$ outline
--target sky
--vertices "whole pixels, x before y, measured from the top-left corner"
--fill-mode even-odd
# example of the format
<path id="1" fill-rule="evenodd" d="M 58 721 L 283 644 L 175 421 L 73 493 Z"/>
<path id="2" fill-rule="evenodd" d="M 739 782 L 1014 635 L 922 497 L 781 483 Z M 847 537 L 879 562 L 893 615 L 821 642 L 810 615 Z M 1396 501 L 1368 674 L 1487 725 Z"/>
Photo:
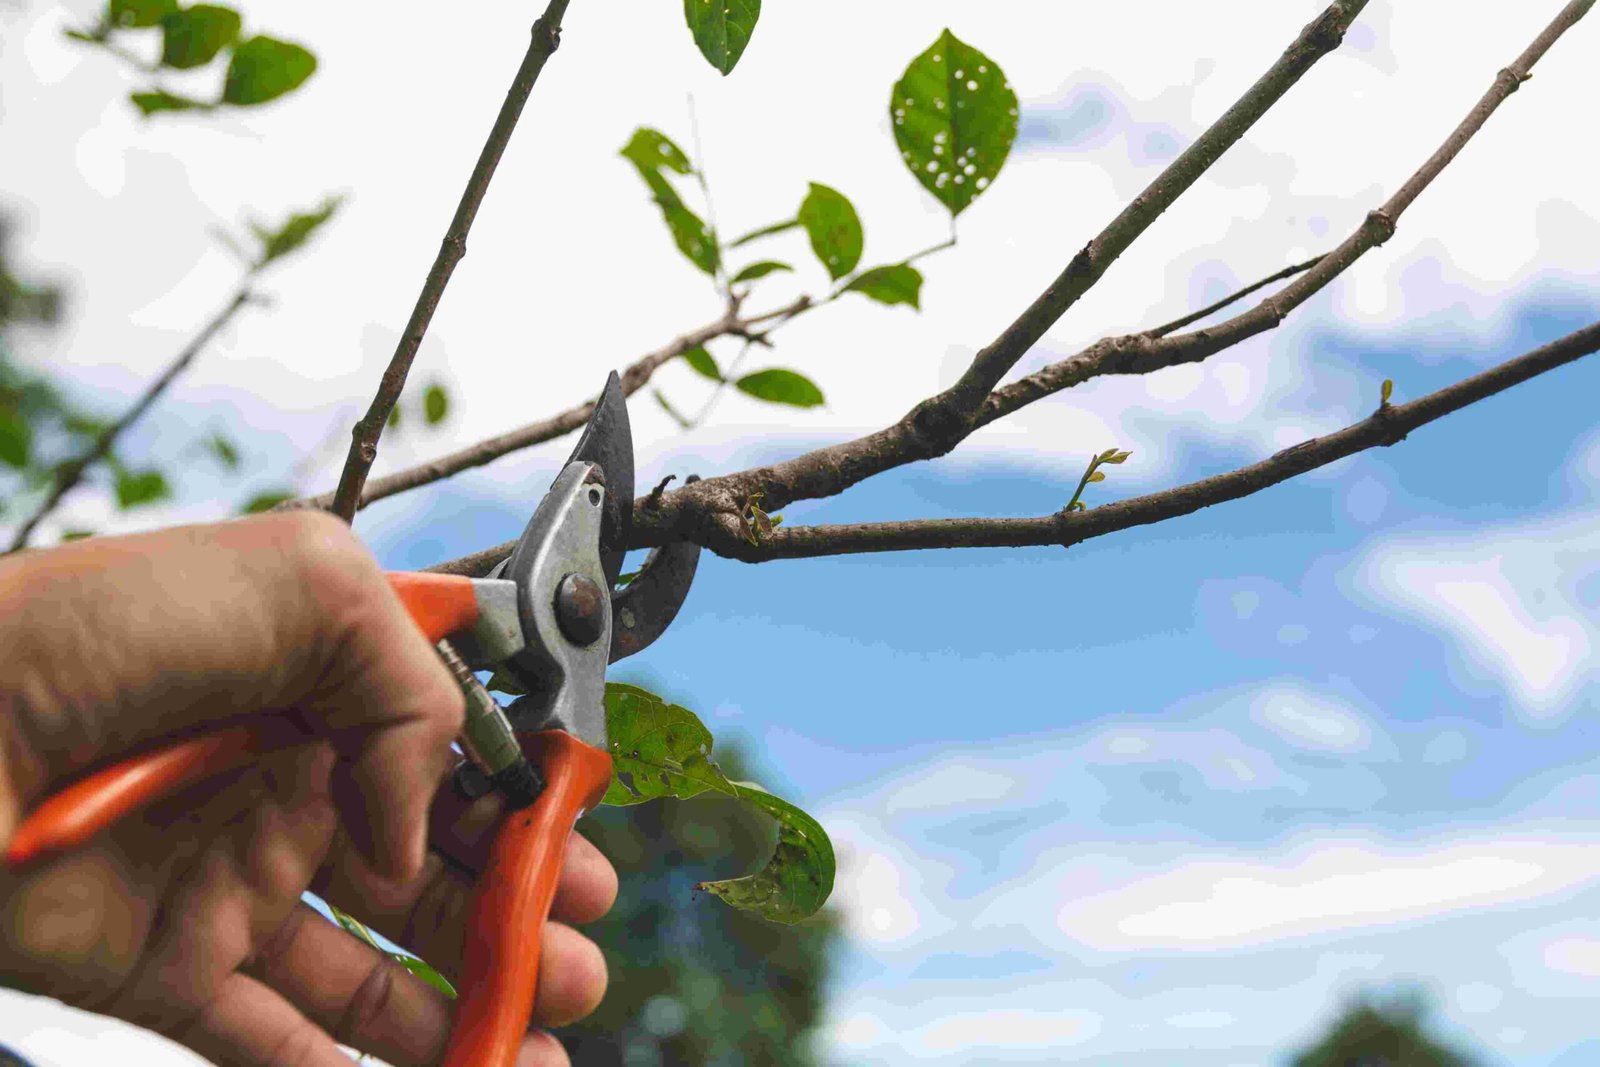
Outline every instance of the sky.
<path id="1" fill-rule="evenodd" d="M 708 558 L 683 614 L 658 644 L 612 673 L 652 685 L 754 751 L 772 788 L 818 815 L 841 853 L 835 897 L 850 930 L 823 1037 L 832 1064 L 1051 1063 L 1278 1067 L 1359 989 L 1417 985 L 1433 996 L 1435 1031 L 1509 1067 L 1572 1067 L 1600 1056 L 1600 1034 L 1581 1007 L 1600 989 L 1600 807 L 1595 652 L 1600 643 L 1600 366 L 1581 361 L 1370 451 L 1246 499 L 1065 549 L 965 550 L 746 565 Z M 926 260 L 922 312 L 845 300 L 786 328 L 760 363 L 801 368 L 824 388 L 827 405 L 800 414 L 724 396 L 703 428 L 681 434 L 642 394 L 632 406 L 640 482 L 742 469 L 881 427 L 953 378 L 1118 210 L 1261 73 L 1323 4 L 1298 0 L 1211 5 L 962 4 L 949 0 L 770 2 L 740 67 L 724 80 L 699 59 L 672 4 L 574 4 L 414 372 L 453 388 L 453 414 L 440 431 L 387 440 L 378 474 L 554 412 L 594 392 L 607 371 L 718 315 L 716 293 L 677 254 L 619 148 L 641 123 L 691 145 L 690 96 L 718 223 L 729 234 L 788 217 L 812 180 L 849 194 L 867 229 L 865 263 L 888 262 L 946 237 L 948 217 L 902 169 L 886 113 L 889 86 L 945 26 L 996 60 L 1022 100 L 1020 136 L 1005 170 L 960 221 L 958 247 Z M 347 193 L 349 204 L 310 251 L 269 278 L 273 308 L 244 314 L 129 440 L 185 467 L 174 506 L 120 517 L 81 493 L 52 528 L 128 529 L 223 517 L 255 491 L 276 486 L 367 403 L 526 38 L 525 6 L 487 2 L 459 25 L 420 5 L 389 4 L 381 26 L 360 10 L 299 1 L 245 6 L 248 25 L 314 46 L 323 65 L 303 92 L 256 115 L 142 123 L 122 100 L 129 73 L 60 39 L 93 5 L 14 4 L 0 11 L 0 151 L 23 264 L 68 283 L 70 319 L 27 353 L 114 411 L 232 291 L 238 271 L 208 231 Z M 955 454 L 783 512 L 790 523 L 1048 513 L 1068 500 L 1089 456 L 1113 445 L 1134 453 L 1084 498 L 1092 506 L 1225 471 L 1369 414 L 1384 378 L 1408 401 L 1593 321 L 1600 312 L 1600 187 L 1581 105 L 1599 92 L 1592 17 L 1570 32 L 1378 248 L 1274 331 L 1196 365 L 1089 383 L 985 428 Z M 1459 18 L 1459 4 L 1372 2 L 1345 40 L 1158 222 L 1016 368 L 1022 375 L 1106 335 L 1152 326 L 1335 244 L 1409 175 L 1561 5 L 1549 0 Z M 513 537 L 570 447 L 561 441 L 366 510 L 355 526 L 387 567 L 418 567 Z M 15 994 L 0 999 L 0 1033 L 47 1066 L 114 1052 L 129 1062 L 180 1062 L 164 1042 Z M 763 251 L 802 268 L 763 284 L 748 306 L 774 307 L 826 280 L 793 233 Z M 227 427 L 247 444 L 243 477 L 192 459 L 195 439 Z M 705 402 L 704 382 L 672 365 L 656 381 L 682 408 Z M 343 449 L 301 467 L 306 490 L 331 487 Z"/>

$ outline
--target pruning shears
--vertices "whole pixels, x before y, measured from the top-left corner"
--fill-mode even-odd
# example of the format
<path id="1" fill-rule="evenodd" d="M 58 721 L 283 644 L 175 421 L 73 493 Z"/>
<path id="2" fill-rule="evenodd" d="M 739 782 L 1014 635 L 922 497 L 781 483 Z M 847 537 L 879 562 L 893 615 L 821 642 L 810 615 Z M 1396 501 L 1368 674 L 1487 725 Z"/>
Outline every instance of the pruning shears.
<path id="1" fill-rule="evenodd" d="M 596 805 L 611 781 L 612 765 L 604 705 L 606 666 L 649 645 L 666 629 L 684 602 L 698 562 L 700 546 L 681 542 L 655 549 L 627 588 L 616 590 L 631 521 L 634 477 L 631 431 L 618 376 L 613 372 L 573 453 L 538 506 L 511 555 L 482 578 L 423 572 L 390 572 L 390 583 L 423 633 L 435 644 L 468 698 L 461 745 L 468 758 L 455 768 L 454 788 L 468 799 L 496 789 L 507 802 L 471 901 L 456 1017 L 444 1061 L 445 1067 L 511 1067 L 527 1030 L 535 996 L 543 930 L 554 896 L 567 841 L 579 816 Z M 12 866 L 77 845 L 159 798 L 248 763 L 285 740 L 263 727 L 238 726 L 184 740 L 89 774 L 48 798 L 23 820 L 4 858 Z M 472 672 L 492 668 L 506 673 L 526 694 L 502 708 Z"/>

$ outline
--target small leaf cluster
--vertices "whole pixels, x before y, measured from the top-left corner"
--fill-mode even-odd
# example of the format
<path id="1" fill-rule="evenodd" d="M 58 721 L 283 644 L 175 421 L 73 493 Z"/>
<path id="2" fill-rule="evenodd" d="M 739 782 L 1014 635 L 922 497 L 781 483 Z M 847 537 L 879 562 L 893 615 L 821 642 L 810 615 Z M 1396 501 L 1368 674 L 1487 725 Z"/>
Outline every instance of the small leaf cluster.
<path id="1" fill-rule="evenodd" d="M 1099 469 L 1104 464 L 1123 464 L 1131 455 L 1131 451 L 1119 451 L 1115 448 L 1110 448 L 1092 458 L 1071 499 L 1064 510 L 1068 513 L 1087 510 L 1087 506 L 1080 499 L 1082 493 L 1088 484 L 1105 480 L 1105 473 Z"/>
<path id="2" fill-rule="evenodd" d="M 765 493 L 758 491 L 745 498 L 742 504 L 738 518 L 741 537 L 753 546 L 758 545 L 763 537 L 770 536 L 774 529 L 783 522 L 783 515 L 768 515 L 759 505 Z"/>
<path id="3" fill-rule="evenodd" d="M 243 35 L 243 18 L 236 9 L 216 4 L 182 5 L 176 0 L 109 0 L 93 28 L 66 31 L 69 38 L 106 49 L 152 77 L 207 68 L 220 68 L 220 84 L 213 97 L 204 98 L 172 92 L 158 84 L 130 93 L 130 101 L 146 118 L 164 112 L 210 110 L 222 107 L 250 107 L 268 103 L 300 87 L 318 68 L 315 55 L 299 44 L 264 35 Z M 159 58 L 149 64 L 124 47 L 125 39 L 146 37 L 151 30 L 159 34 Z"/>

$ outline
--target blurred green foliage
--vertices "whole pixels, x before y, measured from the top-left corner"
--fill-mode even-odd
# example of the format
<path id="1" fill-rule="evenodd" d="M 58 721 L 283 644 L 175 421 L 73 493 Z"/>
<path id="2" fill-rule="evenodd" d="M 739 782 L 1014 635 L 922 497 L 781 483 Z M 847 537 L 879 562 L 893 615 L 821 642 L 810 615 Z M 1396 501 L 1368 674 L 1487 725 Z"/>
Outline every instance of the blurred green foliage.
<path id="1" fill-rule="evenodd" d="M 1480 1061 L 1431 1037 L 1426 1031 L 1427 1000 L 1414 990 L 1386 997 L 1366 993 L 1349 1002 L 1316 1043 L 1290 1058 L 1290 1067 L 1473 1067 Z"/>
<path id="2" fill-rule="evenodd" d="M 687 800 L 666 799 L 626 808 L 603 807 L 586 817 L 579 828 L 618 868 L 621 886 L 617 903 L 604 919 L 583 929 L 606 954 L 612 982 L 599 1010 L 582 1024 L 557 1030 L 575 1063 L 590 1067 L 703 1067 L 755 1064 L 800 1067 L 820 1062 L 812 1045 L 831 972 L 830 955 L 841 937 L 838 913 L 829 907 L 797 925 L 780 925 L 725 905 L 693 888 L 700 882 L 749 874 L 767 862 L 777 841 L 775 823 L 736 800 L 709 791 Z M 717 750 L 722 771 L 736 779 L 756 778 L 741 747 L 724 742 Z"/>

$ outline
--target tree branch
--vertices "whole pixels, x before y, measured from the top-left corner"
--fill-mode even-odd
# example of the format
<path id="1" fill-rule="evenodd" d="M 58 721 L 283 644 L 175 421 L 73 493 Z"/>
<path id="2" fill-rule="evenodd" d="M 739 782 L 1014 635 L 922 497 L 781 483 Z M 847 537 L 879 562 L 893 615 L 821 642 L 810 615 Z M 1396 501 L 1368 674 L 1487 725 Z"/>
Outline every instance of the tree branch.
<path id="1" fill-rule="evenodd" d="M 358 507 L 363 508 L 375 501 L 426 485 L 474 467 L 481 466 L 505 455 L 564 435 L 585 426 L 593 411 L 595 402 L 587 401 L 548 418 L 524 426 L 422 464 L 370 481 L 365 485 Z M 802 296 L 781 308 L 746 318 L 739 317 L 740 297 L 734 297 L 721 317 L 639 358 L 620 374 L 624 396 L 631 396 L 646 384 L 657 369 L 686 352 L 721 336 L 753 336 L 758 325 L 776 318 L 783 323 L 815 306 L 809 297 Z M 329 507 L 335 496 L 330 493 L 283 502 L 275 510 Z"/>
<path id="2" fill-rule="evenodd" d="M 1083 294 L 1091 288 L 1118 257 L 1276 103 L 1320 59 L 1335 48 L 1368 0 L 1339 0 L 1307 25 L 1274 65 L 1071 260 L 1065 269 L 1002 334 L 977 354 L 969 368 L 951 389 L 924 403 L 918 420 L 937 436 L 953 435 L 958 442 L 964 425 L 1003 376 Z"/>
<path id="3" fill-rule="evenodd" d="M 247 285 L 240 288 L 231 300 L 208 321 L 177 354 L 162 373 L 150 383 L 131 407 L 117 420 L 101 432 L 87 451 L 57 468 L 50 493 L 37 509 L 18 529 L 8 551 L 17 551 L 24 548 L 38 524 L 51 514 L 67 494 L 80 483 L 88 468 L 108 456 L 117 438 L 142 416 L 211 341 L 254 296 Z"/>
<path id="4" fill-rule="evenodd" d="M 759 492 L 766 510 L 776 510 L 796 500 L 831 496 L 875 474 L 914 461 L 934 458 L 950 451 L 973 430 L 977 412 L 993 384 L 1102 273 L 1104 269 L 1321 57 L 1334 48 L 1367 0 L 1339 0 L 1312 21 L 1264 75 L 1091 242 L 1018 320 L 975 357 L 973 364 L 953 387 L 920 403 L 894 425 L 861 438 L 819 450 L 773 466 L 707 479 L 664 495 L 648 516 L 636 506 L 636 524 L 673 529 L 686 538 L 713 537 L 710 515 L 737 513 L 741 501 Z"/>
<path id="5" fill-rule="evenodd" d="M 1165 324 L 1143 332 L 1143 336 L 1162 337 L 1200 320 L 1277 281 L 1292 277 L 1316 266 L 1324 256 L 1319 255 L 1303 262 L 1286 267 L 1224 297 L 1210 305 Z"/>
<path id="6" fill-rule="evenodd" d="M 749 562 L 855 553 L 955 547 L 1013 547 L 1056 544 L 1066 547 L 1094 537 L 1187 514 L 1218 503 L 1247 496 L 1295 476 L 1374 446 L 1392 446 L 1417 428 L 1524 381 L 1600 350 L 1599 322 L 1479 374 L 1404 405 L 1382 406 L 1367 419 L 1334 433 L 1298 444 L 1250 466 L 1175 488 L 1078 512 L 1062 511 L 1036 518 L 1002 519 L 976 518 L 800 527 L 782 526 L 753 546 L 739 535 L 731 522 L 722 523 L 713 551 Z"/>
<path id="7" fill-rule="evenodd" d="M 1258 463 L 1193 483 L 1083 511 L 1062 511 L 1041 517 L 1002 519 L 972 518 L 777 528 L 753 546 L 741 535 L 732 516 L 721 516 L 710 537 L 692 537 L 721 555 L 750 562 L 873 552 L 968 547 L 1070 546 L 1095 537 L 1188 514 L 1217 503 L 1237 499 L 1371 447 L 1394 445 L 1415 429 L 1525 381 L 1600 350 L 1600 323 L 1596 323 L 1406 405 L 1380 405 L 1371 417 L 1342 430 L 1289 447 Z M 434 566 L 427 570 L 480 576 L 509 554 L 516 542 L 510 542 Z M 636 521 L 633 548 L 653 547 L 675 532 L 640 528 Z"/>
<path id="8" fill-rule="evenodd" d="M 514 130 L 527 99 L 546 62 L 559 45 L 560 23 L 570 0 L 550 0 L 544 14 L 533 24 L 529 46 L 472 172 L 440 248 L 367 414 L 353 426 L 351 445 L 331 509 L 347 521 L 352 521 L 369 471 L 376 458 L 378 440 L 393 407 L 401 395 L 409 370 L 456 264 L 465 254 L 466 238 L 504 150 Z"/>
<path id="9" fill-rule="evenodd" d="M 1531 69 L 1557 39 L 1591 8 L 1595 0 L 1572 0 L 1509 67 L 1501 70 L 1485 93 L 1439 147 L 1383 205 L 1367 214 L 1362 223 L 1336 248 L 1318 257 L 1300 277 L 1251 309 L 1218 325 L 1175 336 L 1161 336 L 1168 328 L 1101 340 L 1076 354 L 1008 385 L 987 396 L 974 421 L 974 430 L 1050 394 L 1103 374 L 1143 374 L 1183 363 L 1196 362 L 1272 328 L 1372 248 L 1385 242 L 1395 231 L 1398 218 L 1455 157 L 1507 97 L 1529 78 Z"/>

